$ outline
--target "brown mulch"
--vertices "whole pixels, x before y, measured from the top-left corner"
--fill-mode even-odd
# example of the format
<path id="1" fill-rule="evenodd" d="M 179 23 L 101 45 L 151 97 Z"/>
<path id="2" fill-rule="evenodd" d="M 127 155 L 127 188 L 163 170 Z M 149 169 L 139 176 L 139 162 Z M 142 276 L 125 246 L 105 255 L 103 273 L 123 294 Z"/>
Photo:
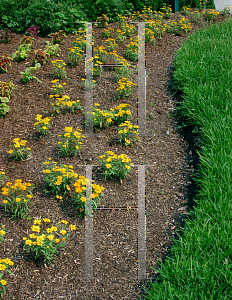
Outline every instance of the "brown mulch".
<path id="1" fill-rule="evenodd" d="M 52 65 L 50 61 L 34 74 L 42 81 L 42 85 L 35 80 L 22 84 L 20 72 L 30 66 L 33 55 L 32 50 L 29 58 L 19 63 L 14 61 L 8 72 L 0 75 L 0 81 L 7 82 L 11 81 L 18 87 L 13 92 L 10 101 L 10 112 L 0 120 L 0 170 L 4 170 L 10 181 L 18 179 L 35 184 L 33 202 L 28 213 L 33 218 L 49 218 L 56 221 L 64 219 L 77 226 L 77 230 L 72 232 L 67 246 L 51 265 L 37 263 L 23 251 L 23 238 L 31 228 L 32 221 L 11 219 L 11 215 L 0 208 L 0 223 L 10 230 L 0 248 L 0 258 L 9 258 L 15 263 L 12 268 L 13 276 L 6 273 L 4 277 L 7 282 L 5 299 L 135 299 L 143 293 L 140 287 L 156 277 L 153 267 L 158 267 L 159 261 L 166 257 L 176 236 L 175 231 L 183 222 L 189 206 L 193 205 L 193 198 L 195 187 L 191 179 L 196 167 L 197 159 L 194 143 L 196 139 L 191 133 L 178 130 L 178 119 L 174 118 L 177 96 L 172 96 L 171 83 L 171 73 L 173 65 L 173 56 L 190 34 L 179 36 L 166 32 L 155 44 L 146 44 L 146 126 L 147 132 L 133 148 L 126 148 L 116 142 L 117 127 L 113 126 L 106 129 L 98 130 L 94 136 L 86 136 L 80 156 L 64 158 L 60 154 L 57 146 L 58 134 L 62 134 L 66 126 L 84 129 L 84 118 L 82 112 L 60 114 L 53 117 L 53 122 L 49 135 L 39 139 L 35 135 L 34 125 L 36 115 L 49 116 L 52 112 L 49 96 L 52 90 Z M 93 212 L 93 280 L 85 279 L 85 221 L 78 217 L 75 210 L 53 196 L 44 193 L 42 163 L 50 157 L 57 162 L 72 165 L 77 174 L 86 175 L 85 165 L 93 165 L 93 180 L 106 188 L 98 210 Z M 137 219 L 138 169 L 137 165 L 145 165 L 146 185 L 146 279 L 140 282 L 137 277 Z M 98 77 L 93 99 L 100 104 L 100 108 L 109 109 L 121 103 L 131 103 L 132 119 L 136 124 L 137 114 L 137 92 L 135 87 L 131 96 L 124 100 L 114 100 L 117 85 L 114 81 L 113 71 L 108 68 Z M 129 155 L 135 167 L 121 184 L 116 181 L 104 181 L 98 175 L 99 156 L 108 150 Z M 79 99 L 84 108 L 85 92 L 81 87 L 81 79 L 85 77 L 84 60 L 77 68 L 67 65 L 66 93 L 74 100 Z M 32 149 L 32 156 L 23 161 L 16 162 L 8 159 L 8 152 L 12 139 L 17 137 L 28 140 L 27 146 Z M 11 55 L 17 48 L 22 35 L 16 34 L 10 44 L 0 44 L 0 55 L 7 54 Z M 60 57 L 55 59 L 62 59 L 67 62 L 67 49 L 75 39 L 76 35 L 69 35 L 60 45 Z M 94 26 L 95 47 L 106 44 L 101 34 L 102 29 Z M 45 49 L 44 42 L 47 38 L 40 38 L 33 44 L 33 49 Z M 207 23 L 203 21 L 198 23 L 192 22 L 192 33 Z M 116 52 L 122 55 L 128 40 L 120 45 Z M 216 22 L 224 21 L 225 17 L 218 15 Z M 120 26 L 116 23 L 108 25 L 114 29 Z M 177 12 L 173 17 L 179 19 L 183 16 Z M 136 82 L 136 73 L 131 81 Z"/>

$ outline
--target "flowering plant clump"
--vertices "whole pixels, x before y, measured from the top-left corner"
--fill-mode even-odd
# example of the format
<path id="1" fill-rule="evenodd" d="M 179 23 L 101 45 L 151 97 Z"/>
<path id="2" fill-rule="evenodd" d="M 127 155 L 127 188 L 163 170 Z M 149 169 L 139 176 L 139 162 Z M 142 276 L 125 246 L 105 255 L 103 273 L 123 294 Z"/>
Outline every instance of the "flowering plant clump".
<path id="1" fill-rule="evenodd" d="M 39 258 L 43 260 L 44 263 L 51 263 L 55 259 L 57 255 L 58 249 L 65 246 L 70 235 L 70 231 L 75 230 L 77 226 L 70 224 L 69 226 L 69 230 L 67 230 L 66 226 L 69 222 L 65 220 L 58 221 L 58 225 L 53 222 L 49 219 L 45 219 L 41 220 L 39 219 L 35 219 L 33 224 L 31 228 L 32 233 L 29 234 L 29 238 L 25 237 L 23 239 L 25 242 L 24 248 L 27 247 L 27 253 L 31 252 L 35 254 L 35 259 Z M 47 226 L 48 223 L 51 226 Z"/>
<path id="2" fill-rule="evenodd" d="M 14 37 L 14 33 L 13 33 L 9 30 L 0 30 L 0 42 L 7 43 Z"/>
<path id="3" fill-rule="evenodd" d="M 96 128 L 100 128 L 107 127 L 112 124 L 113 124 L 113 120 L 114 116 L 113 112 L 110 112 L 105 110 L 101 110 L 97 108 L 100 105 L 97 103 L 95 103 L 95 107 L 93 107 L 93 111 L 92 112 L 88 112 L 86 113 L 92 114 L 93 118 L 93 127 Z M 89 124 L 90 118 L 87 118 L 86 123 Z M 112 108 L 111 110 L 113 110 Z"/>
<path id="4" fill-rule="evenodd" d="M 118 45 L 115 40 L 116 39 L 108 38 L 108 39 L 104 41 L 107 43 L 107 47 L 108 51 L 111 51 L 118 47 Z"/>
<path id="5" fill-rule="evenodd" d="M 6 230 L 7 231 L 3 225 L 1 225 L 0 230 L 0 244 L 5 241 L 4 236 L 6 234 Z"/>
<path id="6" fill-rule="evenodd" d="M 156 20 L 148 20 L 146 24 L 146 28 L 151 30 L 152 34 L 153 32 L 154 37 L 158 37 L 160 40 L 162 37 L 162 36 L 166 29 L 167 24 L 166 23 L 162 23 L 162 21 L 158 19 Z M 146 35 L 145 38 L 146 40 Z"/>
<path id="7" fill-rule="evenodd" d="M 83 55 L 82 55 L 85 51 L 78 47 L 75 47 L 71 48 L 67 48 L 68 51 L 69 49 L 68 57 L 69 61 L 72 66 L 77 66 L 82 59 L 83 59 Z"/>
<path id="8" fill-rule="evenodd" d="M 114 123 L 118 125 L 124 122 L 129 120 L 131 117 L 131 111 L 128 109 L 126 108 L 130 106 L 130 104 L 122 103 L 113 109 L 115 111 L 114 114 L 114 120 L 113 118 Z"/>
<path id="9" fill-rule="evenodd" d="M 52 193 L 56 195 L 59 200 L 60 194 L 66 195 L 65 194 L 67 189 L 69 190 L 69 184 L 73 183 L 74 179 L 75 178 L 79 176 L 73 171 L 73 167 L 61 164 L 58 167 L 57 162 L 51 162 L 50 159 L 47 161 L 43 162 L 43 165 L 46 165 L 46 169 L 43 170 L 43 173 L 46 173 L 44 181 L 48 184 L 49 189 L 44 192 L 48 193 Z"/>
<path id="10" fill-rule="evenodd" d="M 222 12 L 224 15 L 229 14 L 230 14 L 230 11 L 232 8 L 231 6 L 227 5 L 223 10 Z"/>
<path id="11" fill-rule="evenodd" d="M 128 79 L 124 77 L 122 78 L 118 81 L 119 87 L 117 89 L 117 93 L 116 98 L 124 98 L 129 96 L 130 94 L 131 96 L 132 90 L 132 85 L 136 85 L 136 86 L 138 85 L 128 80 Z"/>
<path id="12" fill-rule="evenodd" d="M 129 44 L 126 46 L 125 55 L 128 58 L 133 61 L 136 61 L 138 58 L 138 36 L 134 41 L 131 37 L 130 40 L 131 40 Z"/>
<path id="13" fill-rule="evenodd" d="M 27 147 L 23 147 L 25 146 L 27 142 L 26 140 L 21 140 L 20 142 L 20 138 L 16 138 L 12 140 L 14 144 L 9 146 L 10 148 L 11 149 L 7 152 L 11 155 L 9 157 L 14 159 L 15 160 L 20 160 L 26 159 L 28 155 L 31 155 L 31 148 Z"/>
<path id="14" fill-rule="evenodd" d="M 128 145 L 133 146 L 132 141 L 131 139 L 136 140 L 138 141 L 139 139 L 138 134 L 138 130 L 139 126 L 135 125 L 133 125 L 128 121 L 125 122 L 119 125 L 118 133 L 120 136 L 120 142 L 125 144 L 126 147 Z"/>
<path id="15" fill-rule="evenodd" d="M 3 279 L 4 273 L 4 271 L 6 271 L 10 274 L 13 275 L 13 273 L 9 270 L 8 270 L 8 266 L 10 266 L 14 265 L 14 262 L 7 258 L 5 259 L 0 259 L 0 295 L 2 299 L 5 293 L 6 293 L 6 289 L 5 287 L 7 283 L 7 281 Z"/>
<path id="16" fill-rule="evenodd" d="M 38 40 L 38 36 L 37 36 L 39 32 L 39 27 L 34 25 L 30 27 L 26 30 L 26 35 L 30 36 L 37 40 Z"/>
<path id="17" fill-rule="evenodd" d="M 5 209 L 9 208 L 13 215 L 14 219 L 21 218 L 25 218 L 26 215 L 28 210 L 28 204 L 32 202 L 29 200 L 33 197 L 32 193 L 33 185 L 29 183 L 22 183 L 22 179 L 17 179 L 14 184 L 11 182 L 7 182 L 5 186 L 1 189 L 3 198 L 2 204 L 4 205 Z"/>
<path id="18" fill-rule="evenodd" d="M 42 115 L 38 115 L 37 114 L 36 119 L 39 122 L 34 123 L 34 127 L 35 126 L 37 132 L 44 136 L 48 134 L 48 131 L 50 127 L 51 126 L 49 122 L 51 121 L 51 117 L 47 117 L 43 119 L 42 120 Z"/>
<path id="19" fill-rule="evenodd" d="M 160 9 L 163 14 L 164 17 L 169 19 L 172 15 L 172 10 L 171 5 L 167 6 L 165 5 Z"/>
<path id="20" fill-rule="evenodd" d="M 119 180 L 122 184 L 122 181 L 127 175 L 131 170 L 131 166 L 133 166 L 132 162 L 131 164 L 131 159 L 125 154 L 117 155 L 113 152 L 112 151 L 108 151 L 103 155 L 99 156 L 101 167 L 102 168 L 104 172 L 101 174 L 104 174 L 106 180 L 107 177 L 111 178 L 115 178 Z"/>
<path id="21" fill-rule="evenodd" d="M 53 93 L 56 95 L 63 95 L 64 91 L 64 85 L 65 87 L 66 83 L 59 83 L 59 79 L 56 79 L 50 82 L 56 85 L 51 86 L 53 87 Z"/>
<path id="22" fill-rule="evenodd" d="M 117 14 L 118 20 L 120 24 L 125 24 L 125 21 L 126 17 L 119 14 Z"/>
<path id="23" fill-rule="evenodd" d="M 43 51 L 40 50 L 42 49 L 39 49 L 34 51 L 35 53 L 35 55 L 33 59 L 32 60 L 32 64 L 35 65 L 36 63 L 40 63 L 41 65 L 46 64 L 50 56 L 47 52 Z"/>
<path id="24" fill-rule="evenodd" d="M 98 48 L 94 48 L 95 58 L 96 59 L 97 59 L 102 62 L 104 62 L 105 55 L 107 54 L 107 51 L 106 51 L 104 46 L 99 46 Z"/>
<path id="25" fill-rule="evenodd" d="M 53 103 L 51 102 L 50 104 L 52 105 L 54 112 L 54 114 L 59 114 L 64 109 L 69 111 L 73 113 L 75 112 L 75 109 L 83 111 L 83 108 L 81 107 L 80 100 L 72 101 L 71 101 L 69 96 L 67 95 L 63 95 L 60 99 L 60 95 L 56 94 L 55 95 L 51 95 L 48 97 L 53 98 L 55 98 L 55 102 Z"/>
<path id="26" fill-rule="evenodd" d="M 191 24 L 188 19 L 185 19 L 184 17 L 179 21 L 178 22 L 172 21 L 168 21 L 169 23 L 167 27 L 167 32 L 170 32 L 175 34 L 176 35 L 181 35 L 190 31 L 191 31 L 192 27 Z"/>
<path id="27" fill-rule="evenodd" d="M 4 182 L 4 180 L 8 178 L 5 174 L 5 172 L 4 171 L 0 171 L 0 187 Z"/>
<path id="28" fill-rule="evenodd" d="M 102 36 L 108 38 L 110 37 L 110 34 L 115 30 L 113 28 L 109 27 L 107 28 L 109 29 L 103 29 L 102 32 Z"/>
<path id="29" fill-rule="evenodd" d="M 86 40 L 84 36 L 78 36 L 75 41 L 72 42 L 74 47 L 78 47 L 83 51 L 85 51 L 86 47 Z M 76 35 L 78 35 L 77 33 Z"/>
<path id="30" fill-rule="evenodd" d="M 125 34 L 125 31 L 120 30 L 122 29 L 117 29 L 116 32 L 117 32 L 116 37 L 116 41 L 117 43 L 121 43 L 125 41 L 127 37 Z"/>
<path id="31" fill-rule="evenodd" d="M 154 32 L 150 29 L 149 28 L 145 28 L 145 42 L 148 43 L 153 41 L 154 42 L 156 41 L 154 36 Z"/>
<path id="32" fill-rule="evenodd" d="M 54 69 L 53 68 L 54 76 L 56 76 L 57 78 L 64 79 L 62 78 L 67 78 L 67 74 L 65 69 L 66 63 L 63 62 L 63 60 L 54 60 L 56 61 L 52 61 L 52 62 Z"/>
<path id="33" fill-rule="evenodd" d="M 199 22 L 197 21 L 202 18 L 202 17 L 201 13 L 197 10 L 192 12 L 192 16 L 195 22 Z"/>
<path id="34" fill-rule="evenodd" d="M 76 131 L 73 131 L 73 127 L 65 127 L 65 132 L 63 135 L 59 135 L 62 141 L 57 143 L 61 146 L 60 147 L 61 153 L 66 156 L 72 155 L 76 155 L 76 152 L 79 152 L 80 154 L 80 150 L 82 146 L 82 138 L 86 137 L 85 136 L 81 134 L 82 129 L 76 129 Z"/>
<path id="35" fill-rule="evenodd" d="M 67 37 L 62 31 L 61 29 L 59 32 L 52 33 L 48 35 L 48 36 L 52 38 L 52 44 L 58 44 L 64 41 L 64 38 Z"/>
<path id="36" fill-rule="evenodd" d="M 183 11 L 181 13 L 186 16 L 188 16 L 190 14 L 191 8 L 190 8 L 187 6 L 183 6 Z"/>
<path id="37" fill-rule="evenodd" d="M 75 190 L 72 194 L 72 198 L 76 207 L 79 212 L 80 215 L 84 216 L 85 214 L 86 193 L 86 186 L 87 184 L 91 185 L 90 184 L 89 180 L 85 177 L 80 175 L 78 180 L 73 184 L 75 188 Z M 92 184 L 92 193 L 91 198 L 86 200 L 91 200 L 92 197 L 92 208 L 97 208 L 97 206 L 100 202 L 100 196 L 103 196 L 102 190 L 103 192 L 104 188 L 104 187 L 96 184 Z"/>
<path id="38" fill-rule="evenodd" d="M 7 69 L 7 65 L 11 66 L 11 62 L 12 58 L 11 57 L 7 55 L 2 55 L 4 56 L 0 56 L 0 73 L 3 73 L 8 71 Z"/>
<path id="39" fill-rule="evenodd" d="M 120 79 L 125 78 L 130 78 L 128 77 L 132 76 L 132 71 L 129 66 L 123 65 L 125 66 L 116 67 L 115 74 L 115 79 L 117 83 Z"/>
<path id="40" fill-rule="evenodd" d="M 210 21 L 216 18 L 220 13 L 219 11 L 215 11 L 215 9 L 212 9 L 206 12 L 205 13 L 205 17 L 207 21 Z"/>
<path id="41" fill-rule="evenodd" d="M 125 34 L 126 37 L 132 36 L 131 35 L 135 30 L 135 28 L 133 24 L 131 26 L 127 23 L 123 24 L 121 24 L 121 29 Z"/>
<path id="42" fill-rule="evenodd" d="M 100 65 L 104 64 L 99 60 L 98 61 L 99 57 L 98 56 L 94 56 L 96 57 L 93 57 L 93 65 L 92 72 L 92 76 L 97 77 L 95 76 L 100 76 L 102 72 L 102 66 Z"/>

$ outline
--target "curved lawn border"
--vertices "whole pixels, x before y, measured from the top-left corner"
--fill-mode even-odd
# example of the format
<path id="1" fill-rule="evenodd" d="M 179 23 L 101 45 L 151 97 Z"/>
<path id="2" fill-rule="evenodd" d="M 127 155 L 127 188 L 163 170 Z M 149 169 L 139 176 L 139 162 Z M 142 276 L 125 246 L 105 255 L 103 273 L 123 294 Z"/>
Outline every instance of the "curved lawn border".
<path id="1" fill-rule="evenodd" d="M 190 212 L 190 218 L 186 221 L 182 236 L 179 235 L 179 240 L 175 242 L 172 248 L 172 257 L 167 258 L 158 271 L 160 275 L 155 283 L 151 283 L 151 289 L 147 291 L 149 295 L 145 299 L 208 299 L 232 299 L 232 274 L 231 270 L 232 248 L 232 212 L 231 208 L 232 200 L 232 86 L 232 19 L 228 19 L 223 23 L 216 24 L 193 34 L 183 45 L 176 55 L 174 62 L 176 67 L 173 76 L 173 82 L 183 93 L 183 101 L 180 108 L 180 114 L 186 118 L 190 124 L 195 125 L 199 132 L 202 146 L 199 154 L 200 160 L 200 167 L 194 179 L 199 187 L 199 191 L 195 200 L 198 205 Z"/>

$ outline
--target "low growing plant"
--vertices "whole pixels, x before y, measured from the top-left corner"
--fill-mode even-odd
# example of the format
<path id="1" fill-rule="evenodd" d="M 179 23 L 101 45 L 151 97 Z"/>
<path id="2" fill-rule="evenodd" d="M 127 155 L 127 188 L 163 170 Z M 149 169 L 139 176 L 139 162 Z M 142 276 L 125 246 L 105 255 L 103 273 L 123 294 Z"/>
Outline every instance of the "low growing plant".
<path id="1" fill-rule="evenodd" d="M 72 155 L 76 155 L 77 152 L 81 153 L 80 152 L 81 147 L 82 149 L 82 141 L 85 136 L 80 132 L 83 130 L 79 129 L 76 129 L 76 131 L 73 130 L 73 127 L 65 127 L 65 133 L 58 136 L 61 138 L 61 142 L 58 142 L 62 155 L 67 156 Z"/>
<path id="2" fill-rule="evenodd" d="M 43 173 L 46 174 L 44 180 L 49 188 L 44 191 L 47 193 L 51 193 L 56 195 L 57 196 L 65 195 L 66 191 L 69 187 L 68 185 L 73 183 L 75 178 L 79 176 L 73 171 L 73 167 L 61 164 L 58 167 L 57 162 L 51 162 L 50 159 L 49 160 L 44 162 L 43 165 L 47 167 L 43 171 Z"/>
<path id="3" fill-rule="evenodd" d="M 85 51 L 80 49 L 79 47 L 75 47 L 71 48 L 67 48 L 67 50 L 69 50 L 68 57 L 69 63 L 70 61 L 71 66 L 77 66 L 83 58 L 83 54 Z"/>
<path id="4" fill-rule="evenodd" d="M 34 38 L 34 39 L 38 40 L 39 27 L 34 25 L 30 27 L 26 30 L 26 35 Z"/>
<path id="5" fill-rule="evenodd" d="M 65 87 L 66 83 L 59 83 L 59 79 L 54 79 L 56 80 L 52 80 L 51 83 L 53 83 L 53 94 L 55 95 L 59 95 L 59 96 L 63 95 L 64 91 L 64 85 Z"/>
<path id="6" fill-rule="evenodd" d="M 125 154 L 117 155 L 112 151 L 108 151 L 103 155 L 99 156 L 101 168 L 105 177 L 105 181 L 107 177 L 108 178 L 113 178 L 118 179 L 122 184 L 122 181 L 127 175 L 131 170 L 131 166 L 133 166 L 132 162 L 131 164 L 131 159 Z"/>
<path id="7" fill-rule="evenodd" d="M 6 176 L 4 171 L 0 171 L 0 188 L 1 186 L 8 177 Z"/>
<path id="8" fill-rule="evenodd" d="M 1 82 L 0 80 L 0 97 L 8 97 L 6 98 L 10 99 L 12 91 L 17 87 L 11 82 L 7 83 L 5 82 Z"/>
<path id="9" fill-rule="evenodd" d="M 54 60 L 56 61 L 52 61 L 53 67 L 53 71 L 55 78 L 64 79 L 62 78 L 67 78 L 67 74 L 65 69 L 66 63 L 63 62 L 63 60 Z"/>
<path id="10" fill-rule="evenodd" d="M 13 275 L 13 273 L 9 270 L 8 269 L 8 267 L 14 265 L 14 262 L 7 258 L 5 259 L 0 259 L 0 295 L 2 299 L 5 293 L 6 293 L 6 289 L 5 287 L 7 283 L 7 281 L 3 279 L 4 275 L 4 271 L 6 271 L 10 274 Z"/>
<path id="11" fill-rule="evenodd" d="M 95 103 L 95 107 L 92 107 L 92 112 L 87 112 L 90 114 L 92 114 L 93 124 L 93 128 L 100 128 L 107 127 L 112 124 L 113 124 L 114 113 L 112 111 L 110 112 L 105 110 L 101 110 L 97 108 L 100 105 L 97 103 Z M 87 125 L 91 124 L 90 123 L 90 117 L 88 117 L 86 121 Z M 111 110 L 113 110 L 112 108 Z"/>
<path id="12" fill-rule="evenodd" d="M 73 185 L 75 189 L 73 193 L 72 194 L 72 199 L 76 208 L 78 211 L 80 215 L 84 217 L 86 213 L 85 208 L 86 203 L 86 186 L 90 184 L 89 180 L 85 177 L 80 175 L 79 178 Z M 105 188 L 96 184 L 91 184 L 92 189 L 92 193 L 91 197 L 92 198 L 87 200 L 92 200 L 92 209 L 96 209 L 98 204 L 100 203 L 100 196 L 104 196 L 102 192 Z"/>
<path id="13" fill-rule="evenodd" d="M 35 219 L 33 224 L 31 228 L 32 233 L 29 234 L 29 238 L 25 237 L 23 239 L 25 242 L 25 246 L 23 246 L 27 248 L 27 253 L 31 252 L 31 253 L 35 254 L 35 259 L 39 258 L 45 263 L 51 263 L 56 257 L 58 253 L 58 249 L 64 247 L 67 243 L 67 241 L 70 235 L 70 231 L 75 230 L 77 226 L 70 224 L 69 227 L 69 232 L 66 227 L 69 221 L 63 220 L 59 221 L 57 225 L 49 219 L 45 219 L 41 220 L 39 219 Z M 48 228 L 47 224 L 51 225 Z"/>
<path id="14" fill-rule="evenodd" d="M 64 95 L 61 97 L 57 94 L 53 95 L 51 95 L 48 97 L 56 99 L 54 103 L 50 102 L 50 103 L 52 106 L 54 111 L 53 115 L 58 114 L 62 112 L 62 110 L 71 112 L 72 113 L 76 112 L 75 111 L 75 110 L 79 110 L 83 112 L 83 108 L 81 106 L 80 100 L 72 101 L 71 101 L 69 96 L 68 95 Z"/>
<path id="15" fill-rule="evenodd" d="M 10 108 L 8 107 L 10 106 L 5 103 L 9 103 L 9 98 L 7 97 L 0 97 L 0 118 L 7 114 L 8 113 Z"/>
<path id="16" fill-rule="evenodd" d="M 123 122 L 128 121 L 131 117 L 131 111 L 127 108 L 131 105 L 126 103 L 121 103 L 113 109 L 114 115 L 114 116 L 113 120 L 116 125 L 122 124 Z"/>
<path id="17" fill-rule="evenodd" d="M 9 158 L 13 158 L 15 160 L 22 160 L 27 158 L 29 154 L 30 155 L 31 155 L 31 151 L 30 153 L 31 148 L 27 147 L 23 147 L 25 146 L 27 142 L 26 140 L 21 140 L 20 142 L 20 138 L 16 138 L 12 140 L 14 144 L 9 146 L 10 148 L 11 149 L 7 152 L 11 154 L 10 155 Z"/>
<path id="18" fill-rule="evenodd" d="M 24 60 L 29 57 L 29 54 L 28 53 L 31 49 L 31 44 L 21 44 L 17 49 L 15 53 L 12 54 L 12 58 L 19 62 L 23 60 Z"/>
<path id="19" fill-rule="evenodd" d="M 3 73 L 8 71 L 7 69 L 7 65 L 11 66 L 11 62 L 12 58 L 11 57 L 7 55 L 2 55 L 4 56 L 0 56 L 0 73 Z"/>
<path id="20" fill-rule="evenodd" d="M 52 33 L 48 35 L 48 36 L 52 38 L 52 44 L 58 44 L 64 41 L 64 38 L 67 37 L 63 32 L 61 29 L 59 32 Z"/>
<path id="21" fill-rule="evenodd" d="M 20 45 L 28 45 L 32 46 L 33 43 L 35 39 L 33 38 L 35 37 L 29 36 L 24 35 L 20 40 Z"/>
<path id="22" fill-rule="evenodd" d="M 15 219 L 25 218 L 29 219 L 26 217 L 29 207 L 28 209 L 28 204 L 32 202 L 30 200 L 33 196 L 32 191 L 34 187 L 32 184 L 28 183 L 22 183 L 22 179 L 16 179 L 14 184 L 11 182 L 7 182 L 5 186 L 1 189 L 2 193 L 2 200 L 3 198 L 2 204 L 5 208 L 5 212 L 9 208 Z"/>
<path id="23" fill-rule="evenodd" d="M 54 55 L 59 57 L 60 55 L 56 52 L 61 49 L 59 49 L 59 44 L 51 44 L 50 41 L 46 41 L 44 42 L 48 45 L 45 46 L 46 50 L 45 51 L 49 56 L 49 57 Z"/>
<path id="24" fill-rule="evenodd" d="M 132 61 L 136 61 L 138 58 L 138 38 L 134 40 L 131 37 L 130 40 L 131 40 L 130 42 L 127 46 L 126 44 L 125 56 L 131 60 Z"/>
<path id="25" fill-rule="evenodd" d="M 133 85 L 137 86 L 138 85 L 128 80 L 128 79 L 124 77 L 122 78 L 118 81 L 119 87 L 117 89 L 117 93 L 116 98 L 124 98 L 130 96 L 132 92 L 132 87 Z"/>
<path id="26" fill-rule="evenodd" d="M 51 121 L 51 117 L 47 117 L 43 119 L 42 120 L 42 115 L 37 115 L 36 118 L 37 122 L 35 123 L 34 124 L 36 131 L 37 132 L 42 135 L 44 136 L 48 134 L 48 131 L 50 127 L 51 126 L 49 122 Z"/>
<path id="27" fill-rule="evenodd" d="M 34 67 L 30 67 L 25 70 L 25 72 L 20 72 L 20 73 L 23 77 L 23 81 L 26 83 L 31 80 L 35 79 L 40 83 L 42 83 L 38 78 L 33 75 L 35 71 L 36 70 L 41 67 L 41 64 L 40 63 L 36 63 Z"/>
<path id="28" fill-rule="evenodd" d="M 0 42 L 6 43 L 10 43 L 8 42 L 14 37 L 14 33 L 13 33 L 9 30 L 0 30 Z"/>
<path id="29" fill-rule="evenodd" d="M 115 40 L 116 39 L 108 38 L 108 39 L 104 41 L 107 43 L 107 47 L 108 51 L 113 51 L 116 47 L 117 49 L 118 45 Z"/>
<path id="30" fill-rule="evenodd" d="M 5 241 L 4 236 L 6 235 L 7 229 L 6 231 L 5 226 L 1 225 L 0 228 L 0 244 L 4 242 Z"/>
<path id="31" fill-rule="evenodd" d="M 35 53 L 35 55 L 33 59 L 32 58 L 32 63 L 34 67 L 36 64 L 36 63 L 40 63 L 41 65 L 46 64 L 49 59 L 50 55 L 46 52 L 41 50 L 42 49 L 39 49 L 34 51 Z"/>
<path id="32" fill-rule="evenodd" d="M 131 141 L 139 140 L 138 134 L 138 130 L 139 126 L 135 125 L 133 125 L 128 121 L 125 122 L 119 125 L 118 133 L 120 137 L 120 142 L 125 144 L 125 146 L 130 145 L 131 147 L 133 146 L 133 142 Z"/>

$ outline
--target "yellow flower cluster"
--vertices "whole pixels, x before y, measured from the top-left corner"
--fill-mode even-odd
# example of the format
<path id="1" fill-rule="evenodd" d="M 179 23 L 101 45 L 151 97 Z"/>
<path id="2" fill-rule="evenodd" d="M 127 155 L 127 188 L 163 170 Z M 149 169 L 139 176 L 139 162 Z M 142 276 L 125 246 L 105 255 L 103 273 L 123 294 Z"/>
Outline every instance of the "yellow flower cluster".
<path id="1" fill-rule="evenodd" d="M 4 187 L 0 190 L 2 190 L 2 195 L 6 195 L 6 196 L 12 193 L 14 193 L 21 190 L 22 191 L 26 191 L 28 187 L 29 187 L 33 186 L 29 183 L 22 183 L 22 180 L 20 179 L 16 179 L 14 184 L 11 182 L 7 182 L 6 185 L 8 187 Z M 31 198 L 31 196 L 27 196 L 27 198 Z"/>
<path id="2" fill-rule="evenodd" d="M 16 138 L 12 140 L 14 144 L 9 146 L 10 147 L 12 148 L 7 152 L 9 153 L 16 156 L 17 154 L 14 152 L 18 152 L 22 155 L 26 155 L 29 153 L 27 152 L 31 150 L 32 149 L 28 147 L 26 148 L 22 147 L 25 146 L 27 142 L 26 140 L 20 140 L 20 138 Z"/>
<path id="3" fill-rule="evenodd" d="M 38 122 L 34 123 L 34 126 L 36 126 L 36 130 L 40 132 L 47 133 L 47 129 L 48 130 L 50 126 L 49 122 L 50 122 L 52 118 L 51 117 L 47 117 L 43 119 L 42 120 L 42 115 L 38 115 L 37 114 L 36 119 Z"/>
<path id="4" fill-rule="evenodd" d="M 58 231 L 58 227 L 56 226 L 52 226 L 46 229 L 43 234 L 40 234 L 41 229 L 40 225 L 41 225 L 42 220 L 36 219 L 34 221 L 34 226 L 33 224 L 30 231 L 35 232 L 39 234 L 37 235 L 34 233 L 30 234 L 28 239 L 27 237 L 22 238 L 24 239 L 26 245 L 31 246 L 38 246 L 42 247 L 44 243 L 45 244 L 47 245 L 47 244 L 51 245 L 50 241 L 52 241 L 57 244 L 61 241 L 61 239 L 57 238 L 56 239 L 54 234 L 51 233 L 57 233 Z M 64 235 L 68 232 L 62 228 L 59 232 L 59 234 Z M 69 229 L 71 230 L 75 230 L 77 226 L 70 224 Z M 64 220 L 60 220 L 62 221 L 59 221 L 59 224 L 63 223 L 64 225 L 68 224 L 68 221 Z M 44 224 L 45 223 L 49 223 L 52 221 L 49 219 L 43 219 Z M 62 242 L 63 241 L 65 241 L 65 238 L 62 238 Z"/>
<path id="5" fill-rule="evenodd" d="M 75 108 L 78 109 L 82 110 L 80 103 L 80 100 L 72 101 L 71 101 L 69 96 L 67 95 L 63 95 L 65 96 L 59 97 L 61 96 L 57 94 L 56 95 L 52 95 L 48 96 L 51 98 L 55 98 L 55 102 L 53 103 L 51 102 L 50 104 L 52 105 L 53 109 L 56 113 L 60 113 L 62 109 L 68 108 L 69 109 L 70 109 L 73 113 Z"/>
<path id="6" fill-rule="evenodd" d="M 118 133 L 121 137 L 120 142 L 125 142 L 126 146 L 130 144 L 131 146 L 130 134 L 133 138 L 134 139 L 139 140 L 139 137 L 134 135 L 138 135 L 138 133 L 137 129 L 140 127 L 136 125 L 132 125 L 129 121 L 127 121 L 123 123 L 118 126 L 122 128 L 118 130 Z M 134 130 L 135 128 L 136 130 Z"/>
<path id="7" fill-rule="evenodd" d="M 86 185 L 89 184 L 90 184 L 90 182 L 87 178 L 83 176 L 79 176 L 79 179 L 74 183 L 75 191 L 76 193 L 80 194 L 85 193 L 86 189 Z M 96 184 L 92 184 L 93 191 L 92 196 L 91 198 L 93 199 L 97 198 L 101 194 L 104 189 L 104 187 Z M 83 196 L 79 198 L 82 202 L 86 202 L 86 197 Z"/>
<path id="8" fill-rule="evenodd" d="M 116 39 L 108 38 L 105 42 L 107 43 L 107 47 L 109 51 L 111 51 L 117 47 L 118 45 L 115 40 Z"/>

